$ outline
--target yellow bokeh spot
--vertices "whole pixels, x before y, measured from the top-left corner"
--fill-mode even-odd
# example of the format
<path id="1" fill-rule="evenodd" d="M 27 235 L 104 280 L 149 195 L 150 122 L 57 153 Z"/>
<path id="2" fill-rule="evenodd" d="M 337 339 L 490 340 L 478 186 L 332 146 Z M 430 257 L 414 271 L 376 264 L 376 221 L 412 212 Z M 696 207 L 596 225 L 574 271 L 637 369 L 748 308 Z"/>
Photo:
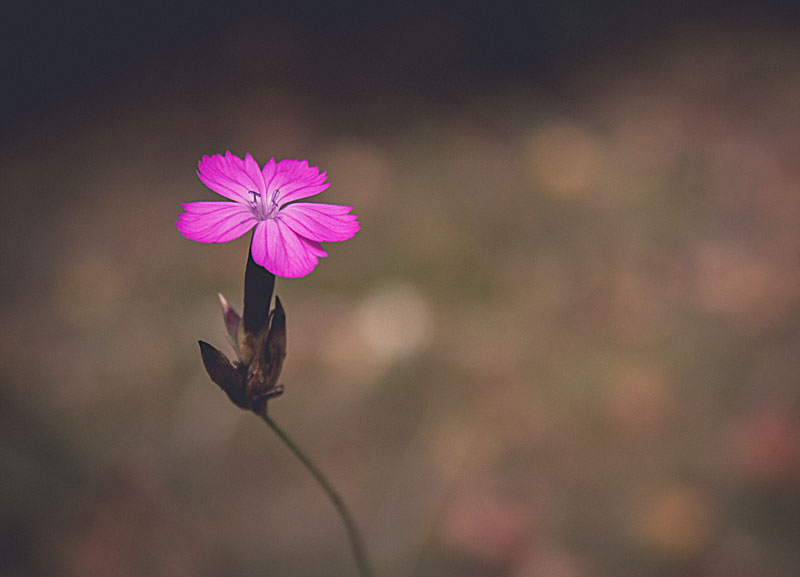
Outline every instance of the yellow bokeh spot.
<path id="1" fill-rule="evenodd" d="M 698 488 L 686 485 L 675 485 L 661 490 L 650 497 L 643 508 L 643 513 L 640 519 L 640 531 L 647 542 L 666 553 L 679 556 L 691 555 L 700 551 L 709 541 L 713 531 L 715 512 L 709 496 Z"/>
<path id="2" fill-rule="evenodd" d="M 532 184 L 555 196 L 570 197 L 583 195 L 599 183 L 603 167 L 603 155 L 602 144 L 588 130 L 573 122 L 557 121 L 536 130 L 529 136 L 525 149 L 527 174 Z"/>

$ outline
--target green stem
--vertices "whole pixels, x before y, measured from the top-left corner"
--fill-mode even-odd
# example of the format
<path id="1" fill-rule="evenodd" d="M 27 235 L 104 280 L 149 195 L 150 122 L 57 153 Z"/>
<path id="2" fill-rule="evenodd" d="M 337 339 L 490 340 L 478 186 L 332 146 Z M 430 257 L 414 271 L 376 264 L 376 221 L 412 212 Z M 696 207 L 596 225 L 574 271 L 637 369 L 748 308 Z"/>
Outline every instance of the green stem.
<path id="1" fill-rule="evenodd" d="M 309 458 L 287 435 L 268 415 L 264 414 L 261 417 L 315 478 L 327 495 L 329 499 L 337 510 L 343 521 L 347 532 L 353 554 L 355 558 L 361 577 L 372 577 L 372 572 L 365 556 L 360 536 L 350 513 L 339 495 L 324 475 Z"/>

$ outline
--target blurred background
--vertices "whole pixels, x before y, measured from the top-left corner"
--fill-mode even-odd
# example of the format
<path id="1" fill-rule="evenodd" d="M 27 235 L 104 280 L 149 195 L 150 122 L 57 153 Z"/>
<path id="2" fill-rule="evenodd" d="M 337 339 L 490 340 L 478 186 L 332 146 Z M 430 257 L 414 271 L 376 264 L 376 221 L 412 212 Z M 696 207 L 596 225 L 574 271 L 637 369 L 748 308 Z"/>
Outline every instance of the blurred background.
<path id="1" fill-rule="evenodd" d="M 317 460 L 353 509 L 379 577 L 797 576 L 800 571 L 800 11 L 791 2 L 593 3 L 545 1 L 522 7 L 502 0 L 477 4 L 281 3 L 36 3 L 4 9 L 0 50 L 3 84 L 0 135 L 2 314 L 0 388 L 0 577 L 354 575 L 355 569 L 339 519 L 319 488 L 261 421 L 235 408 L 203 372 L 196 341 L 201 338 L 227 350 L 217 292 L 240 307 L 248 239 L 207 246 L 185 240 L 173 226 L 182 202 L 219 199 L 193 173 L 201 155 L 225 152 L 306 159 L 327 171 L 332 187 L 314 201 L 354 205 L 363 227 L 355 240 L 333 245 L 311 277 L 277 282 L 289 322 L 289 353 L 282 377 L 287 393 L 270 405 L 273 417 Z"/>

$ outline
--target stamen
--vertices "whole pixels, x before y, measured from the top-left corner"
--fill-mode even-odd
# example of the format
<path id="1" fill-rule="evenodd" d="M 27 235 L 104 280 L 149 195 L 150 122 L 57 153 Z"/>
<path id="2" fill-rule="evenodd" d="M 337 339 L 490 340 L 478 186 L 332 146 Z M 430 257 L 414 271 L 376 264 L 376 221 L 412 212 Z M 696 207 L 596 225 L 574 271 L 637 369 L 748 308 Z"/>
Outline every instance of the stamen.
<path id="1" fill-rule="evenodd" d="M 265 218 L 264 209 L 259 199 L 262 197 L 261 193 L 251 190 L 247 193 L 253 196 L 251 203 L 251 208 L 256 216 L 259 220 L 263 220 Z"/>
<path id="2" fill-rule="evenodd" d="M 280 195 L 280 190 L 276 188 L 269 196 L 269 205 L 266 209 L 269 216 L 273 216 L 277 213 L 279 204 L 278 199 Z"/>

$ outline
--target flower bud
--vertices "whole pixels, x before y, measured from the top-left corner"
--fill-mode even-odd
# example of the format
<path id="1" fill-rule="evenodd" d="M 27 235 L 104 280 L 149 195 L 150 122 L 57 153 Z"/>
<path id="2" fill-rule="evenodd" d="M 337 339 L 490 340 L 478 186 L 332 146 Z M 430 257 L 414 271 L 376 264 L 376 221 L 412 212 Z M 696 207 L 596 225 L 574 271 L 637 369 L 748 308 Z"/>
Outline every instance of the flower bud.
<path id="1" fill-rule="evenodd" d="M 228 337 L 236 352 L 239 356 L 239 344 L 238 339 L 239 327 L 241 322 L 241 318 L 237 312 L 231 307 L 223 295 L 219 292 L 218 296 L 223 310 L 223 317 Z"/>

